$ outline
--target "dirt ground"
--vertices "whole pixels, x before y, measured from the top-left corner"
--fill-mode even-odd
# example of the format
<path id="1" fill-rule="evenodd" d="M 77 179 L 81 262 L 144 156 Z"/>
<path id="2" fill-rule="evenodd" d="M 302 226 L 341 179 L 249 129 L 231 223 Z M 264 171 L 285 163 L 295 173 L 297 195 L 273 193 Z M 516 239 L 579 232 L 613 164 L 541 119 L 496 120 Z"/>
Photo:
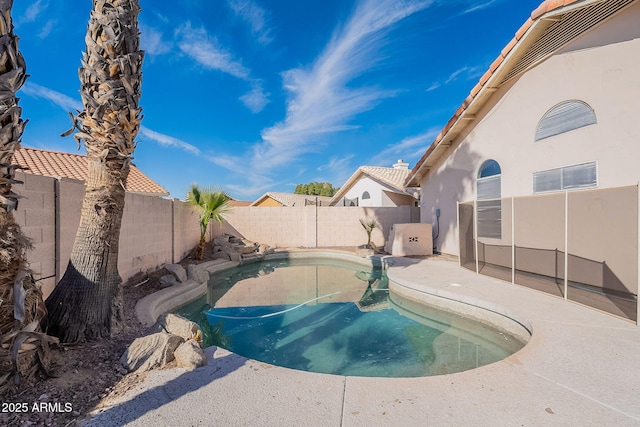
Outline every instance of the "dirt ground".
<path id="1" fill-rule="evenodd" d="M 162 268 L 147 274 L 140 274 L 130 279 L 123 287 L 125 321 L 123 327 L 109 339 L 72 345 L 61 345 L 52 350 L 52 358 L 51 377 L 43 379 L 35 385 L 24 385 L 12 391 L 8 395 L 0 396 L 0 426 L 71 426 L 97 405 L 101 399 L 109 395 L 118 395 L 125 392 L 143 379 L 146 374 L 127 373 L 118 360 L 132 341 L 136 338 L 145 335 L 147 329 L 136 318 L 134 308 L 138 300 L 160 289 L 159 278 L 169 272 Z M 188 257 L 180 263 L 184 265 L 195 262 L 192 257 Z M 207 254 L 212 254 L 211 249 L 207 248 Z"/>

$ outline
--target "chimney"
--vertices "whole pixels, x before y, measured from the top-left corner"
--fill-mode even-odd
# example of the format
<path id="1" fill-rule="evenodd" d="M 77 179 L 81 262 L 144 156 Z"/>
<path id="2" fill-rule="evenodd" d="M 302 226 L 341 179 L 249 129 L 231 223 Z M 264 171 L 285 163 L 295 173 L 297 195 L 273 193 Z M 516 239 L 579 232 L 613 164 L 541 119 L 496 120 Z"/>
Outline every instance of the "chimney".
<path id="1" fill-rule="evenodd" d="M 400 159 L 396 162 L 398 163 L 393 164 L 393 168 L 396 169 L 404 169 L 404 170 L 408 169 L 409 165 L 409 164 L 405 162 L 401 159 Z"/>

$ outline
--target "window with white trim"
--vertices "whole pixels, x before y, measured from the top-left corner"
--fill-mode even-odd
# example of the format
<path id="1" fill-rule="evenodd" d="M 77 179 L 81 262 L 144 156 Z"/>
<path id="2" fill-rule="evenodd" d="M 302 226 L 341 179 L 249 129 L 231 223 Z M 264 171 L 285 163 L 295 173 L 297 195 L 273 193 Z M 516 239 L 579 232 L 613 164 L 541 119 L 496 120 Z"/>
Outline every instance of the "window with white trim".
<path id="1" fill-rule="evenodd" d="M 478 173 L 477 184 L 477 211 L 478 237 L 493 238 L 501 238 L 501 193 L 501 169 L 498 163 L 494 160 L 488 160 L 483 163 Z"/>
<path id="2" fill-rule="evenodd" d="M 578 100 L 567 100 L 556 105 L 546 112 L 538 124 L 535 135 L 535 141 L 537 141 L 593 124 L 597 123 L 596 117 L 594 111 L 589 105 L 582 101 Z"/>
<path id="3" fill-rule="evenodd" d="M 597 162 L 590 162 L 588 163 L 573 165 L 559 168 L 536 172 L 533 175 L 533 193 L 540 193 L 576 189 L 597 187 Z"/>

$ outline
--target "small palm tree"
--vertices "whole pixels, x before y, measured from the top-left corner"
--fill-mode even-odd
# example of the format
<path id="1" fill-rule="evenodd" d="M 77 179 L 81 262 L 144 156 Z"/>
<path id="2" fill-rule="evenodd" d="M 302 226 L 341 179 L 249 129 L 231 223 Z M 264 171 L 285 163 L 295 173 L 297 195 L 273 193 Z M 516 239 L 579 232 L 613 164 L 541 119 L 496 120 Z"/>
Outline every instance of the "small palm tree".
<path id="1" fill-rule="evenodd" d="M 230 198 L 223 190 L 216 190 L 209 188 L 202 188 L 194 184 L 191 188 L 186 197 L 188 201 L 199 210 L 200 214 L 199 220 L 200 226 L 200 240 L 196 252 L 196 259 L 201 260 L 204 258 L 205 246 L 205 238 L 209 223 L 212 219 L 221 224 L 224 220 L 224 215 L 230 211 L 229 202 Z"/>
<path id="2" fill-rule="evenodd" d="M 361 224 L 365 230 L 366 231 L 368 240 L 366 246 L 370 248 L 375 250 L 375 246 L 372 245 L 371 240 L 371 235 L 374 229 L 379 228 L 380 228 L 380 226 L 378 222 L 374 219 L 370 218 L 366 218 L 362 219 L 359 220 Z"/>

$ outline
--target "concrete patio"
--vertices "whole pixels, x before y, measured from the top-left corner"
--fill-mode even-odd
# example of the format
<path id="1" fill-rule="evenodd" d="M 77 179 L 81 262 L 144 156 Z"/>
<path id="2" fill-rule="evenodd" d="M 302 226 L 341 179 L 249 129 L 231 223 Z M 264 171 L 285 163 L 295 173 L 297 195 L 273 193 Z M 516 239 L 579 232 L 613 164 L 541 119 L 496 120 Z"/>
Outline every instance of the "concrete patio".
<path id="1" fill-rule="evenodd" d="M 114 398 L 107 397 L 82 425 L 91 426 L 130 425 L 134 426 L 183 425 L 252 426 L 415 426 L 435 425 L 476 426 L 603 425 L 620 426 L 640 425 L 640 326 L 558 298 L 475 274 L 459 267 L 457 263 L 432 259 L 425 260 L 393 258 L 388 274 L 391 281 L 406 288 L 485 306 L 525 323 L 533 332 L 530 342 L 521 350 L 503 361 L 461 373 L 432 377 L 394 379 L 333 376 L 286 369 L 247 359 L 218 348 L 208 348 L 209 365 L 193 371 L 174 369 L 150 372 L 144 382 L 123 396 Z"/>

